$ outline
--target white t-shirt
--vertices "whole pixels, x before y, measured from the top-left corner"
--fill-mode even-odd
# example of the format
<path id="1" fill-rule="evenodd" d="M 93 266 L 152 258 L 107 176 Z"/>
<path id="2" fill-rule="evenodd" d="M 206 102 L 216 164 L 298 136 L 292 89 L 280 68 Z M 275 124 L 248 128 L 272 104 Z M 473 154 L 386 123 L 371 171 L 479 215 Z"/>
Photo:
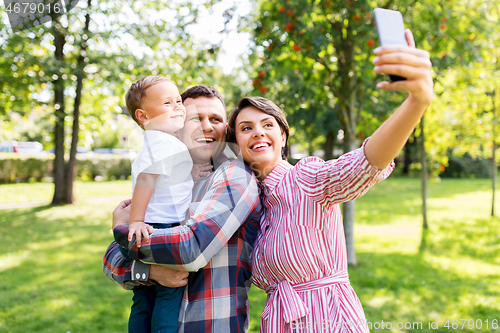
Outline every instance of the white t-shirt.
<path id="1" fill-rule="evenodd" d="M 172 135 L 156 130 L 146 130 L 144 136 L 144 144 L 142 149 L 136 158 L 132 165 L 132 171 L 133 191 L 137 182 L 137 178 L 140 173 L 158 174 L 159 176 L 155 182 L 153 192 L 146 211 L 144 222 L 151 223 L 165 223 L 170 224 L 184 221 L 188 209 L 192 199 L 193 180 L 191 176 L 191 172 L 193 165 L 192 159 L 186 146 L 182 142 Z"/>

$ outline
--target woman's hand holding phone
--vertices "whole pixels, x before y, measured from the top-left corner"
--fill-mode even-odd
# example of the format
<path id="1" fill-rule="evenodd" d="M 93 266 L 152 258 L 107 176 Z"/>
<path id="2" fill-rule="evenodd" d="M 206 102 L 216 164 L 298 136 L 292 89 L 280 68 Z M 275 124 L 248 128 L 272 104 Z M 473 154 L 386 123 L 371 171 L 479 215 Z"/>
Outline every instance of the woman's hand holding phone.
<path id="1" fill-rule="evenodd" d="M 381 46 L 374 50 L 376 56 L 373 60 L 375 67 L 375 71 L 380 74 L 390 74 L 404 77 L 406 80 L 392 82 L 384 81 L 377 84 L 377 88 L 390 91 L 408 91 L 410 94 L 408 98 L 411 102 L 427 107 L 432 101 L 433 97 L 432 64 L 430 60 L 430 56 L 427 51 L 415 48 L 415 42 L 412 34 L 410 30 L 406 28 L 405 35 L 409 46 L 395 45 Z"/>

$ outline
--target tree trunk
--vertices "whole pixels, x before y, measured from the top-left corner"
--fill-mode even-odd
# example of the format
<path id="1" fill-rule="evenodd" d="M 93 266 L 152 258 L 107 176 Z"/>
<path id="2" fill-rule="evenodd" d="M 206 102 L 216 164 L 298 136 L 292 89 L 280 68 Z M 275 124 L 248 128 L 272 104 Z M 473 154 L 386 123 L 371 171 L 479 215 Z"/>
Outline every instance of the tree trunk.
<path id="1" fill-rule="evenodd" d="M 83 80 L 85 75 L 84 69 L 85 65 L 85 56 L 87 48 L 87 44 L 86 40 L 83 40 L 79 56 L 77 57 L 76 78 L 77 76 L 76 94 L 74 102 L 73 117 L 72 136 L 70 154 L 69 162 L 68 162 L 66 170 L 66 195 L 65 199 L 67 203 L 74 203 L 73 186 L 76 173 L 76 157 L 79 135 L 79 117 L 83 84 Z M 91 0 L 88 0 L 88 4 L 84 31 L 84 35 L 88 35 L 89 32 L 90 16 L 89 12 L 91 7 Z"/>
<path id="2" fill-rule="evenodd" d="M 347 259 L 348 264 L 355 265 L 358 263 L 355 250 L 354 234 L 355 208 L 355 200 L 343 203 L 343 224 L 346 241 Z M 345 153 L 349 152 L 357 148 L 355 130 L 356 126 L 354 101 L 352 99 L 348 109 L 348 115 L 349 121 L 345 127 L 344 132 L 344 141 L 343 148 Z"/>
<path id="3" fill-rule="evenodd" d="M 428 229 L 427 214 L 427 202 L 428 184 L 428 180 L 427 163 L 425 145 L 424 124 L 424 120 L 425 116 L 422 116 L 420 124 L 421 128 L 420 140 L 421 162 L 422 167 L 421 174 L 422 196 L 422 209 L 423 225 L 423 229 Z"/>
<path id="4" fill-rule="evenodd" d="M 52 205 L 57 205 L 67 203 L 66 199 L 65 178 L 65 160 L 64 156 L 65 150 L 65 146 L 64 142 L 65 138 L 65 129 L 64 123 L 65 119 L 64 82 L 62 78 L 62 72 L 56 74 L 57 78 L 53 81 L 54 89 L 55 125 L 54 133 L 55 137 L 55 155 L 53 172 L 54 184 L 54 194 L 52 202 Z M 64 59 L 63 49 L 65 42 L 65 36 L 61 29 L 63 29 L 58 18 L 53 20 L 53 30 L 55 51 L 56 65 L 57 69 L 63 67 Z"/>
<path id="5" fill-rule="evenodd" d="M 358 264 L 356 255 L 354 237 L 355 206 L 355 200 L 347 202 L 344 202 L 342 207 L 343 211 L 343 224 L 346 241 L 347 257 L 347 261 L 349 265 L 354 265 Z M 344 138 L 344 152 L 348 152 L 353 150 L 357 148 L 355 142 L 354 135 L 346 135 L 349 133 L 345 133 Z"/>
<path id="6" fill-rule="evenodd" d="M 411 162 L 411 150 L 409 138 L 404 147 L 404 160 L 403 173 L 405 176 L 409 176 L 409 169 Z"/>
<path id="7" fill-rule="evenodd" d="M 355 89 L 356 77 L 352 75 L 354 66 L 354 37 L 353 27 L 350 25 L 342 27 L 340 24 L 337 28 L 337 33 L 342 36 L 338 50 L 338 70 L 332 82 L 339 82 L 338 90 L 335 85 L 333 90 L 338 99 L 338 117 L 344 131 L 344 141 L 343 146 L 344 154 L 357 148 L 356 145 L 356 93 Z M 347 257 L 348 264 L 355 265 L 357 264 L 354 241 L 354 223 L 355 201 L 343 203 L 343 224 L 346 241 Z"/>
<path id="8" fill-rule="evenodd" d="M 332 130 L 326 135 L 326 139 L 324 147 L 325 154 L 324 152 L 324 158 L 325 160 L 329 160 L 333 159 L 333 153 L 334 145 L 335 135 Z"/>

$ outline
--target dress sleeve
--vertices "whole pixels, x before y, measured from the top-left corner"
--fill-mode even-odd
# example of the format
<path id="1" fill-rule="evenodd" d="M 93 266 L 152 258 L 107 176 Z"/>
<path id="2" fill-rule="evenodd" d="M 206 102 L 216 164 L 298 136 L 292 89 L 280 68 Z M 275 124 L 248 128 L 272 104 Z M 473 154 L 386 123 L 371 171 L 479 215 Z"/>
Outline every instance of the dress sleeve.
<path id="1" fill-rule="evenodd" d="M 119 226 L 114 229 L 115 240 L 127 250 L 129 258 L 140 260 L 145 263 L 163 265 L 175 269 L 182 268 L 187 271 L 196 271 L 204 267 L 210 260 L 228 241 L 246 220 L 249 215 L 260 211 L 260 203 L 256 179 L 252 172 L 241 161 L 232 161 L 219 167 L 214 174 L 209 188 L 201 201 L 197 204 L 195 212 L 185 225 L 173 228 L 155 229 L 154 233 L 150 235 L 150 242 L 138 249 L 134 240 L 128 243 L 128 226 Z"/>
<path id="2" fill-rule="evenodd" d="M 364 142 L 362 147 L 347 153 L 335 160 L 324 161 L 315 157 L 308 157 L 298 162 L 296 166 L 297 174 L 296 180 L 299 188 L 309 196 L 322 204 L 329 206 L 356 199 L 365 194 L 373 185 L 389 176 L 395 166 L 394 161 L 383 170 L 379 170 L 370 164 L 366 158 L 364 150 L 368 138 Z"/>

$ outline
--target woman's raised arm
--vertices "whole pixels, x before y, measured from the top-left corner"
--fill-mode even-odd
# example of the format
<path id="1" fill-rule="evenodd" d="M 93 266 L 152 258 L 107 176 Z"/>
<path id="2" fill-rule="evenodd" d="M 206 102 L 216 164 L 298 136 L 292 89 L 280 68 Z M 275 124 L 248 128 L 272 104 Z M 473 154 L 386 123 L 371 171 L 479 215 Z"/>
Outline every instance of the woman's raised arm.
<path id="1" fill-rule="evenodd" d="M 397 155 L 402 148 L 433 99 L 433 84 L 431 70 L 432 65 L 427 51 L 416 49 L 412 33 L 407 28 L 406 35 L 409 47 L 397 46 L 386 46 L 375 49 L 377 56 L 374 61 L 376 73 L 400 75 L 408 79 L 402 81 L 390 82 L 384 81 L 376 85 L 381 89 L 392 91 L 409 91 L 409 96 L 393 115 L 375 131 L 365 146 L 365 155 L 370 164 L 379 169 L 384 169 Z"/>

